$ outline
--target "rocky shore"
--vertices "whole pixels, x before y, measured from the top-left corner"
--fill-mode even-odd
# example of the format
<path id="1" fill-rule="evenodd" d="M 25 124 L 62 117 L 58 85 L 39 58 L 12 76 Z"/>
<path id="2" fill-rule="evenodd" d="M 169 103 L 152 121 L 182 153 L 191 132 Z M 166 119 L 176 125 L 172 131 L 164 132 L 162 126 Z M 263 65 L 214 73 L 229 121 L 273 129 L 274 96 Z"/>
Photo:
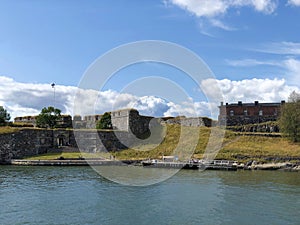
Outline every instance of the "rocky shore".
<path id="1" fill-rule="evenodd" d="M 107 166 L 121 166 L 128 165 L 137 166 L 141 166 L 141 160 L 126 160 L 122 161 L 112 160 L 104 160 L 94 159 L 86 160 L 82 159 L 80 160 L 76 159 L 52 160 L 24 160 L 17 159 L 9 161 L 11 163 L 5 163 L 10 165 L 41 166 L 86 166 L 90 165 Z M 250 161 L 246 163 L 235 163 L 236 169 L 241 170 L 274 170 L 287 171 L 296 172 L 300 171 L 300 162 L 295 163 L 287 162 L 279 162 L 263 163 L 254 161 Z"/>
<path id="2" fill-rule="evenodd" d="M 296 171 L 294 172 L 300 171 L 300 163 L 282 162 L 274 163 L 276 162 L 266 163 L 258 163 L 255 161 L 250 161 L 245 164 L 243 163 L 237 165 L 238 169 L 251 170 L 277 170 L 292 171 Z"/>

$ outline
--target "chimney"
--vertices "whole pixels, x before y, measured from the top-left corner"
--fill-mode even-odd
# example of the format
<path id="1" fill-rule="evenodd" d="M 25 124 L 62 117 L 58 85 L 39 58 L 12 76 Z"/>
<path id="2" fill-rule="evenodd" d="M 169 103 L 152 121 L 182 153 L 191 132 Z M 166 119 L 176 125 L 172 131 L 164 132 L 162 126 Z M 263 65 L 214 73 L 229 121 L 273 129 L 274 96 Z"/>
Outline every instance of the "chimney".
<path id="1" fill-rule="evenodd" d="M 221 104 L 222 107 L 224 105 L 222 101 Z"/>
<path id="2" fill-rule="evenodd" d="M 257 106 L 259 102 L 257 101 L 253 102 L 255 103 L 255 106 Z"/>
<path id="3" fill-rule="evenodd" d="M 241 106 L 242 105 L 242 101 L 238 101 L 238 105 Z"/>
<path id="4" fill-rule="evenodd" d="M 282 100 L 281 103 L 282 105 L 285 104 L 285 100 Z"/>

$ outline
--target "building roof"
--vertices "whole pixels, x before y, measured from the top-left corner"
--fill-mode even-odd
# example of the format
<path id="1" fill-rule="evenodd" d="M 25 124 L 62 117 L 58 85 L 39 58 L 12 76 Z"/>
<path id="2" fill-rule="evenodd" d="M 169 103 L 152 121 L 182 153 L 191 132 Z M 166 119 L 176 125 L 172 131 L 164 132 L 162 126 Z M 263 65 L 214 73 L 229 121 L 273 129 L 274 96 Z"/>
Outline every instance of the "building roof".
<path id="1" fill-rule="evenodd" d="M 221 102 L 221 106 L 218 107 L 238 106 L 251 107 L 260 106 L 264 106 L 268 107 L 273 106 L 279 106 L 283 103 L 285 102 L 283 101 L 275 103 L 261 103 L 257 101 L 256 101 L 252 103 L 242 103 L 244 102 L 233 103 L 227 104 L 229 103 L 223 104 Z"/>

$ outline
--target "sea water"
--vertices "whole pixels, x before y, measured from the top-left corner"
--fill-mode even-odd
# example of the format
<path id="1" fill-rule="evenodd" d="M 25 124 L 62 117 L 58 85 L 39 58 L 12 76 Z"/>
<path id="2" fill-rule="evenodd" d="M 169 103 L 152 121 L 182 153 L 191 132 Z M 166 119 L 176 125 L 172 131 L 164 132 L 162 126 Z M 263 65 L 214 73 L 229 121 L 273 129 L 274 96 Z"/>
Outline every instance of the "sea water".
<path id="1" fill-rule="evenodd" d="M 0 166 L 0 224 L 97 224 L 168 224 L 172 225 L 179 224 L 226 224 L 230 225 L 237 224 L 249 225 L 258 224 L 270 224 L 275 225 L 300 224 L 300 172 L 264 171 L 202 171 L 182 170 L 167 180 L 151 185 L 138 187 L 122 185 L 103 178 L 90 167 L 36 167 L 14 166 Z"/>

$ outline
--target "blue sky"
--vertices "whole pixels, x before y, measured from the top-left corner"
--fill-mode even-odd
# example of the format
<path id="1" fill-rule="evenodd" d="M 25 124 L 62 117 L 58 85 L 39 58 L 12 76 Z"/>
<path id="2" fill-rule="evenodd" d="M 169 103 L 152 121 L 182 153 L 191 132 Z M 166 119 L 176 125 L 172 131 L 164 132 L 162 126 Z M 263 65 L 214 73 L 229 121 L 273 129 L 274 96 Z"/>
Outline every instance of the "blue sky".
<path id="1" fill-rule="evenodd" d="M 299 91 L 300 59 L 300 0 L 278 1 L 274 0 L 194 0 L 136 1 L 29 1 L 1 1 L 0 14 L 0 25 L 1 29 L 0 42 L 0 105 L 4 105 L 13 116 L 38 113 L 43 106 L 52 101 L 52 90 L 49 84 L 54 81 L 57 85 L 57 97 L 56 104 L 66 113 L 72 113 L 72 101 L 75 90 L 86 70 L 93 61 L 110 50 L 126 43 L 144 40 L 160 40 L 176 43 L 194 52 L 201 57 L 213 72 L 224 94 L 225 101 L 279 101 L 286 98 L 292 90 Z M 173 68 L 153 63 L 128 67 L 116 74 L 105 86 L 99 96 L 105 95 L 106 107 L 100 106 L 96 111 L 100 113 L 109 109 L 108 105 L 113 103 L 107 99 L 118 94 L 131 82 L 145 76 L 162 76 L 175 82 L 186 90 L 197 106 L 198 113 L 209 115 L 207 102 L 195 85 L 179 71 Z M 172 102 L 149 95 L 145 96 L 128 93 L 127 98 L 123 96 L 124 101 L 114 107 L 136 107 L 146 114 L 164 115 L 189 114 L 186 105 Z M 19 96 L 27 96 L 33 104 L 23 104 Z M 216 110 L 216 101 L 211 107 Z M 7 88 L 11 89 L 9 93 L 4 93 Z M 139 97 L 143 97 L 142 105 Z"/>

